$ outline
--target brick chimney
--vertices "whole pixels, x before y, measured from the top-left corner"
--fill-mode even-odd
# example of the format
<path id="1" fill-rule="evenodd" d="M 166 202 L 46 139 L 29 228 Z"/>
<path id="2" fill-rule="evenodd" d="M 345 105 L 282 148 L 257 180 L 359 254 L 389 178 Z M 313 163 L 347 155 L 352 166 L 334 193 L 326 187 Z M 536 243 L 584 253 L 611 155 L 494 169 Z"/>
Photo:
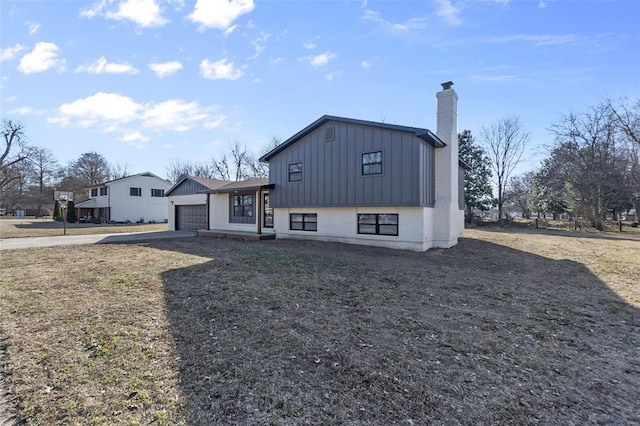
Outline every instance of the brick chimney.
<path id="1" fill-rule="evenodd" d="M 450 81 L 442 84 L 442 90 L 436 93 L 437 103 L 437 128 L 436 135 L 447 145 L 442 148 L 437 148 L 435 152 L 435 198 L 433 231 L 433 247 L 447 248 L 457 244 L 457 239 L 462 236 L 464 228 L 464 220 L 463 211 L 459 209 L 458 198 L 458 161 L 458 150 L 457 107 L 458 95 L 451 87 L 454 83 Z"/>

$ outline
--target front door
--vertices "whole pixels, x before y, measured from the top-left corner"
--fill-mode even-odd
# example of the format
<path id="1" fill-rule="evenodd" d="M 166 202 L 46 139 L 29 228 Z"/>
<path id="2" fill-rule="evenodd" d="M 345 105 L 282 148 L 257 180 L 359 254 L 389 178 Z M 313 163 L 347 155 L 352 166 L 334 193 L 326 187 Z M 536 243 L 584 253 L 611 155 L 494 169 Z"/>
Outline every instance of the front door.
<path id="1" fill-rule="evenodd" d="M 270 205 L 269 200 L 269 193 L 263 193 L 263 228 L 273 228 L 274 224 L 273 209 Z"/>

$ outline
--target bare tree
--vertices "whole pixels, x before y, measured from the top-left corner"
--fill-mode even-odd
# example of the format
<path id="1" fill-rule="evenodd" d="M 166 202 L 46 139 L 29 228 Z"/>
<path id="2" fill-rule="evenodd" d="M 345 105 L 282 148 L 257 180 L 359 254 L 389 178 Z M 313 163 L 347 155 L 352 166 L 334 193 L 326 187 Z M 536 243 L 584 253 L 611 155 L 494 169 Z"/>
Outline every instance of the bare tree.
<path id="1" fill-rule="evenodd" d="M 246 162 L 249 172 L 253 178 L 269 178 L 269 167 L 268 163 L 263 162 L 259 161 L 259 158 L 270 152 L 282 143 L 281 139 L 275 136 L 261 148 L 259 156 L 256 156 L 250 153 L 247 156 Z"/>
<path id="2" fill-rule="evenodd" d="M 556 157 L 555 162 L 566 167 L 564 179 L 571 187 L 576 205 L 586 205 L 590 207 L 591 220 L 594 227 L 599 230 L 603 230 L 603 222 L 607 205 L 612 203 L 611 197 L 616 187 L 623 186 L 621 168 L 622 167 L 619 134 L 614 117 L 606 104 L 600 104 L 580 114 L 572 113 L 561 118 L 558 123 L 552 125 L 551 130 L 556 140 L 556 147 L 551 154 Z"/>
<path id="3" fill-rule="evenodd" d="M 483 127 L 480 132 L 480 140 L 486 151 L 489 157 L 494 179 L 497 189 L 498 221 L 502 220 L 505 197 L 506 184 L 514 170 L 521 161 L 525 148 L 529 141 L 529 135 L 525 130 L 520 118 L 512 115 L 504 118 L 488 127 Z"/>
<path id="4" fill-rule="evenodd" d="M 119 179 L 130 176 L 130 173 L 128 169 L 128 165 L 125 161 L 125 163 L 110 164 L 109 169 L 109 179 L 114 180 Z"/>
<path id="5" fill-rule="evenodd" d="M 191 176 L 207 178 L 211 178 L 215 176 L 215 172 L 210 164 L 205 163 L 185 161 L 179 161 L 177 160 L 172 162 L 166 167 L 167 173 L 167 177 L 171 182 L 176 183 L 185 176 Z"/>
<path id="6" fill-rule="evenodd" d="M 32 199 L 37 206 L 37 215 L 41 212 L 43 204 L 49 204 L 53 199 L 53 193 L 54 181 L 59 171 L 59 166 L 57 161 L 49 149 L 41 147 L 37 147 L 33 149 L 29 162 L 30 176 L 33 184 L 31 189 Z"/>
<path id="7" fill-rule="evenodd" d="M 111 166 L 101 154 L 94 152 L 88 152 L 83 154 L 76 160 L 69 163 L 61 172 L 62 176 L 61 181 L 59 185 L 62 189 L 74 191 L 77 199 L 87 196 L 86 189 L 91 186 L 97 185 L 109 181 L 111 177 Z"/>
<path id="8" fill-rule="evenodd" d="M 13 181 L 24 177 L 19 173 L 20 169 L 19 165 L 27 160 L 32 151 L 26 144 L 25 140 L 24 127 L 22 123 L 6 119 L 2 119 L 2 130 L 4 146 L 0 155 L 0 191 L 7 186 Z"/>

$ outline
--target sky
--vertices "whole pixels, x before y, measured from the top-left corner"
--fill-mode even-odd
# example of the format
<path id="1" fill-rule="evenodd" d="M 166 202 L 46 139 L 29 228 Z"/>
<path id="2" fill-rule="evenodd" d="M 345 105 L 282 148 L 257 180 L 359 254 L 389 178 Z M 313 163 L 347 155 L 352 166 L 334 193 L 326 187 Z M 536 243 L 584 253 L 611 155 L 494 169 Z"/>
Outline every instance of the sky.
<path id="1" fill-rule="evenodd" d="M 458 130 L 468 129 L 477 137 L 481 130 L 508 116 L 519 116 L 531 140 L 519 172 L 534 170 L 554 140 L 547 129 L 565 114 L 582 111 L 606 98 L 640 98 L 640 0 L 469 0 L 377 1 L 175 0 L 21 1 L 1 0 L 0 5 L 0 116 L 23 123 L 29 144 L 49 149 L 62 166 L 90 151 L 101 153 L 109 163 L 125 166 L 129 173 L 151 172 L 166 178 L 168 165 L 175 162 L 205 162 L 228 151 L 229 143 L 238 142 L 257 155 L 274 136 L 285 140 L 325 114 L 436 130 L 436 94 L 442 82 L 453 81 L 458 97 Z"/>

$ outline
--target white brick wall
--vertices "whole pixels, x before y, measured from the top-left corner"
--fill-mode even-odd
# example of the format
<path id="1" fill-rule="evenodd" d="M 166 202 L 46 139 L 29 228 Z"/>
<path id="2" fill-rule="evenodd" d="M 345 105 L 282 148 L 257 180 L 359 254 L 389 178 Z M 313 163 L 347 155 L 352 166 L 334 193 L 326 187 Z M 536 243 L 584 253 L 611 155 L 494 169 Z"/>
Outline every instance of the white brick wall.
<path id="1" fill-rule="evenodd" d="M 433 213 L 433 208 L 414 207 L 410 208 L 387 207 L 328 208 L 280 208 L 274 209 L 274 230 L 278 238 L 303 239 L 338 242 L 419 251 L 424 251 L 432 246 L 432 231 L 430 226 L 424 226 L 430 224 Z M 398 236 L 365 235 L 357 233 L 357 217 L 358 213 L 399 214 Z M 293 231 L 289 229 L 289 217 L 290 213 L 317 213 L 317 231 Z"/>
<path id="2" fill-rule="evenodd" d="M 458 197 L 458 148 L 457 125 L 457 105 L 458 97 L 453 88 L 437 92 L 437 135 L 447 146 L 436 149 L 435 162 L 435 199 L 433 223 L 433 247 L 447 248 L 455 245 L 463 227 L 463 217 L 459 214 Z"/>

